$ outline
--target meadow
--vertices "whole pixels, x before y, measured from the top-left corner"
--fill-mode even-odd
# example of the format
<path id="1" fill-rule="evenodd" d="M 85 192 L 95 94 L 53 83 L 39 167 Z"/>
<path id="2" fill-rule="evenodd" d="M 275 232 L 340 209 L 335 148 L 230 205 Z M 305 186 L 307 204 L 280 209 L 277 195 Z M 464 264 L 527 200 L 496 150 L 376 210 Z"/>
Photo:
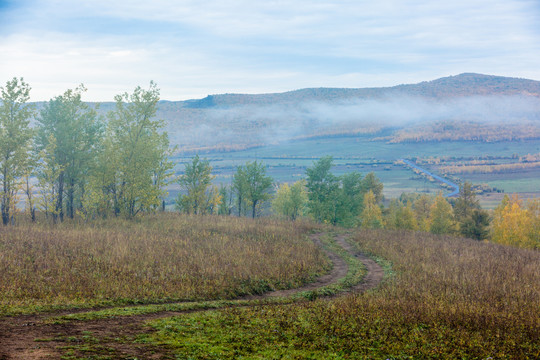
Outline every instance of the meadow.
<path id="1" fill-rule="evenodd" d="M 70 308 L 196 300 L 227 299 L 249 294 L 257 294 L 273 289 L 296 287 L 311 280 L 328 269 L 328 261 L 320 249 L 306 237 L 312 225 L 277 222 L 269 218 L 255 221 L 229 217 L 199 217 L 168 213 L 144 216 L 136 221 L 117 219 L 103 220 L 90 223 L 67 222 L 53 226 L 42 224 L 24 224 L 0 228 L 0 315 L 35 312 Z"/>
<path id="2" fill-rule="evenodd" d="M 196 359 L 244 358 L 249 359 L 300 359 L 421 359 L 537 359 L 540 354 L 540 252 L 513 248 L 465 239 L 402 231 L 359 231 L 352 236 L 352 243 L 364 251 L 388 260 L 391 264 L 391 269 L 387 267 L 386 281 L 376 290 L 361 294 L 355 294 L 331 300 L 319 300 L 309 303 L 275 306 L 266 306 L 205 312 L 156 320 L 149 323 L 156 331 L 140 336 L 137 341 L 170 348 L 176 357 Z"/>

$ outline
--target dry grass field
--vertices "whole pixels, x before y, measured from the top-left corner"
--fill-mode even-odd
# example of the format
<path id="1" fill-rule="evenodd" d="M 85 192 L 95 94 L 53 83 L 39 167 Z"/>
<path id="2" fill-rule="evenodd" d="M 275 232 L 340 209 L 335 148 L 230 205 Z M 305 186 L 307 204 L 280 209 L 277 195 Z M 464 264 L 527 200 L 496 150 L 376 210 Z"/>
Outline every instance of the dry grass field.
<path id="1" fill-rule="evenodd" d="M 223 310 L 162 319 L 151 323 L 157 331 L 142 338 L 154 344 L 174 348 L 176 356 L 195 359 L 244 358 L 332 359 L 540 359 L 540 255 L 539 251 L 519 249 L 464 239 L 413 232 L 382 231 L 359 231 L 353 237 L 353 243 L 361 249 L 391 262 L 392 266 L 388 268 L 386 281 L 377 289 L 367 293 L 342 297 L 331 301 L 321 300 L 309 303 L 281 306 Z"/>
<path id="2" fill-rule="evenodd" d="M 229 217 L 199 217 L 174 214 L 159 214 L 142 218 L 136 222 L 114 219 L 86 224 L 62 224 L 56 227 L 45 225 L 26 225 L 0 227 L 0 315 L 33 312 L 53 309 L 186 300 L 221 299 L 297 286 L 310 280 L 327 269 L 328 263 L 320 249 L 307 239 L 309 225 L 283 223 L 268 219 L 254 221 Z"/>

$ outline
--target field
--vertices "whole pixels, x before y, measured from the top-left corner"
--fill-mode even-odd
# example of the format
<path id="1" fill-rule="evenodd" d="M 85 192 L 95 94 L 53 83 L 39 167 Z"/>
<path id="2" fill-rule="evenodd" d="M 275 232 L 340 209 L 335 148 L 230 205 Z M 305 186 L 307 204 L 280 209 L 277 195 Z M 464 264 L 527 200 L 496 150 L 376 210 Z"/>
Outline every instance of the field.
<path id="1" fill-rule="evenodd" d="M 238 218 L 212 217 L 190 217 L 171 213 L 145 217 L 136 223 L 117 219 L 87 224 L 66 223 L 56 227 L 44 225 L 24 225 L 0 228 L 0 315 L 35 312 L 46 310 L 129 304 L 197 300 L 226 299 L 265 291 L 299 286 L 325 271 L 328 265 L 318 247 L 306 240 L 306 233 L 311 228 L 264 219 L 254 222 Z"/>
<path id="2" fill-rule="evenodd" d="M 2 230 L 2 268 L 11 271 L 1 280 L 3 312 L 0 325 L 0 359 L 230 359 L 235 358 L 258 359 L 403 359 L 408 358 L 531 359 L 540 357 L 540 253 L 465 239 L 404 231 L 345 231 L 302 223 L 285 223 L 268 219 L 255 221 L 226 217 L 190 217 L 171 214 L 159 214 L 136 222 L 110 221 L 94 224 L 65 224 L 58 228 L 18 226 Z M 369 254 L 378 264 L 361 254 Z"/>
<path id="3" fill-rule="evenodd" d="M 266 164 L 270 175 L 278 182 L 290 182 L 305 177 L 305 169 L 322 156 L 333 155 L 335 165 L 333 172 L 340 174 L 352 171 L 358 171 L 364 174 L 374 172 L 385 185 L 384 194 L 387 198 L 399 197 L 402 192 L 425 192 L 436 193 L 443 189 L 436 183 L 430 183 L 418 177 L 411 171 L 393 163 L 401 158 L 413 159 L 417 158 L 444 157 L 466 158 L 487 156 L 502 157 L 521 156 L 540 153 L 540 141 L 536 140 L 513 142 L 501 142 L 487 143 L 460 141 L 414 143 L 390 143 L 382 141 L 372 141 L 371 136 L 345 136 L 293 141 L 234 152 L 204 154 L 210 161 L 216 175 L 216 182 L 229 184 L 236 165 L 242 165 L 249 161 L 257 160 Z M 460 179 L 497 188 L 507 193 L 540 193 L 540 168 L 501 173 L 455 175 Z M 182 163 L 190 160 L 191 156 L 178 156 L 173 159 L 179 163 L 177 170 L 181 172 L 183 168 Z M 489 199 L 481 199 L 483 205 L 493 207 Z M 174 184 L 171 188 L 171 196 L 180 189 Z"/>
<path id="4" fill-rule="evenodd" d="M 319 301 L 298 305 L 223 310 L 157 320 L 149 323 L 156 331 L 141 338 L 154 344 L 172 346 L 174 354 L 195 359 L 244 358 L 377 359 L 433 358 L 515 359 L 536 358 L 540 355 L 540 316 L 538 312 L 540 301 L 540 256 L 538 252 L 513 249 L 461 239 L 408 232 L 359 232 L 353 236 L 352 243 L 365 250 L 392 261 L 392 272 L 387 274 L 387 280 L 377 291 L 343 297 L 332 301 Z"/>

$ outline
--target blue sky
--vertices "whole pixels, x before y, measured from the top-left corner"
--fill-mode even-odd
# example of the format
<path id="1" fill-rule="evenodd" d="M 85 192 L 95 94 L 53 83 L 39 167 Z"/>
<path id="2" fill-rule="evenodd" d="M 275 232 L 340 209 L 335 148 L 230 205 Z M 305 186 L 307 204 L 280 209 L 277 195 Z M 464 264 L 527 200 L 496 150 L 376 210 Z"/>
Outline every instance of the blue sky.
<path id="1" fill-rule="evenodd" d="M 285 91 L 308 87 L 375 87 L 417 82 L 467 72 L 540 79 L 540 2 L 536 0 L 457 0 L 449 1 L 345 0 L 339 1 L 307 0 L 167 1 L 80 0 L 0 1 L 0 84 L 15 76 L 22 76 L 32 87 L 32 100 L 46 100 L 82 83 L 88 88 L 85 100 L 111 101 L 114 95 L 155 81 L 161 89 L 162 99 L 182 100 L 220 93 L 260 93 Z"/>

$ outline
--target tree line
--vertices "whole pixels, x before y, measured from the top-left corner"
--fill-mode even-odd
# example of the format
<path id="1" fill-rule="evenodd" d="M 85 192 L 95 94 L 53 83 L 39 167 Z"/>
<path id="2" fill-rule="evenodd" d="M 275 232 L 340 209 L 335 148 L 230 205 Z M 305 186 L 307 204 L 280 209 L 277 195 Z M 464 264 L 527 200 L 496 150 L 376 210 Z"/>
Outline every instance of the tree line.
<path id="1" fill-rule="evenodd" d="M 138 87 L 131 93 L 120 94 L 115 97 L 116 107 L 104 117 L 100 117 L 95 109 L 83 102 L 81 98 L 86 89 L 83 85 L 52 98 L 38 111 L 28 103 L 30 87 L 22 78 L 14 78 L 1 87 L 0 122 L 0 170 L 2 179 L 1 198 L 2 221 L 5 226 L 14 220 L 21 194 L 26 196 L 26 208 L 34 222 L 37 208 L 55 223 L 79 214 L 84 217 L 107 216 L 111 214 L 131 218 L 142 212 L 154 210 L 160 207 L 166 194 L 164 186 L 172 173 L 173 164 L 169 159 L 170 153 L 168 135 L 162 131 L 165 123 L 154 119 L 159 98 L 159 88 L 151 81 L 148 90 Z M 30 127 L 30 121 L 33 117 L 37 125 Z M 32 181 L 32 177 L 37 178 L 37 189 Z M 34 190 L 41 195 L 35 199 Z"/>
<path id="2" fill-rule="evenodd" d="M 96 110 L 82 101 L 81 97 L 86 90 L 83 85 L 52 98 L 38 111 L 28 103 L 30 87 L 22 78 L 14 78 L 0 88 L 0 205 L 3 225 L 14 223 L 18 205 L 25 196 L 26 209 L 31 219 L 35 222 L 37 209 L 54 223 L 79 215 L 86 219 L 111 216 L 135 217 L 139 214 L 165 208 L 166 186 L 173 178 L 172 151 L 163 121 L 154 119 L 160 94 L 156 84 L 151 81 L 147 90 L 137 86 L 133 92 L 115 95 L 116 107 L 105 116 L 99 116 Z M 525 203 L 517 197 L 506 197 L 491 215 L 481 208 L 470 183 L 462 184 L 459 195 L 455 200 L 416 194 L 405 194 L 383 207 L 383 185 L 372 172 L 364 176 L 357 172 L 337 176 L 331 172 L 333 161 L 331 156 L 323 157 L 306 170 L 305 178 L 295 183 L 276 185 L 271 177 L 266 174 L 266 166 L 256 161 L 237 167 L 231 184 L 218 187 L 213 184 L 212 168 L 208 160 L 195 156 L 177 180 L 183 189 L 174 202 L 178 210 L 194 214 L 216 214 L 258 217 L 268 202 L 273 214 L 293 220 L 307 215 L 318 222 L 351 227 L 403 229 L 427 231 L 437 234 L 456 234 L 480 240 L 490 238 L 495 242 L 535 248 L 540 247 L 540 208 L 538 199 Z M 35 119 L 35 127 L 30 125 L 30 119 Z"/>
<path id="3" fill-rule="evenodd" d="M 323 157 L 306 170 L 306 178 L 290 185 L 286 183 L 277 185 L 271 177 L 267 175 L 265 165 L 256 161 L 250 162 L 236 168 L 231 184 L 218 187 L 212 183 L 215 177 L 212 173 L 212 167 L 207 159 L 201 159 L 197 154 L 185 166 L 184 174 L 180 176 L 178 181 L 183 190 L 176 199 L 176 208 L 183 212 L 193 214 L 218 214 L 256 217 L 260 215 L 263 205 L 270 202 L 270 208 L 273 214 L 293 220 L 299 217 L 308 216 L 321 223 L 327 223 L 335 225 L 356 226 L 363 209 L 363 197 L 370 193 L 374 196 L 374 201 L 378 202 L 382 200 L 383 185 L 372 172 L 363 177 L 358 171 L 339 176 L 334 175 L 331 171 L 333 160 L 331 156 Z"/>

